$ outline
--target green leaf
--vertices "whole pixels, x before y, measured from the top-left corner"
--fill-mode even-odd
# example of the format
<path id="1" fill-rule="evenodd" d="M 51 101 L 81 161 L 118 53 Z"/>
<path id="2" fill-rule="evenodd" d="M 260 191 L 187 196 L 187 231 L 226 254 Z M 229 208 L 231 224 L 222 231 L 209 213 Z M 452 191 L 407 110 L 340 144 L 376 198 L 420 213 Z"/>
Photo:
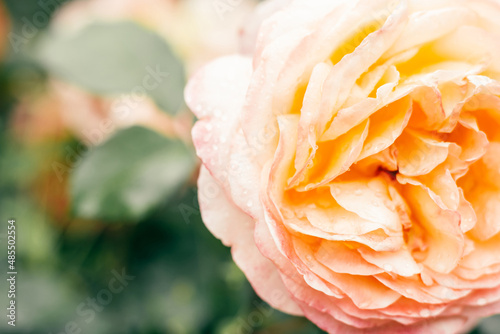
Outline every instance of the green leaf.
<path id="1" fill-rule="evenodd" d="M 136 221 L 140 219 L 159 203 L 172 197 L 176 192 L 188 179 L 192 174 L 196 165 L 196 160 L 193 153 L 183 142 L 167 138 L 151 130 L 140 127 L 132 127 L 119 132 L 102 145 L 90 150 L 88 154 L 76 168 L 71 178 L 71 190 L 73 211 L 77 217 L 93 219 L 101 219 L 111 221 Z"/>
<path id="2" fill-rule="evenodd" d="M 126 93 L 136 94 L 140 96 L 145 93 L 152 97 L 161 109 L 174 114 L 183 106 L 183 91 L 185 84 L 185 72 L 181 60 L 175 56 L 171 49 L 164 39 L 158 35 L 135 23 L 126 21 L 111 23 L 97 23 L 86 26 L 76 34 L 66 35 L 52 34 L 42 39 L 35 52 L 35 56 L 50 72 L 66 81 L 78 85 L 95 94 L 108 95 Z"/>

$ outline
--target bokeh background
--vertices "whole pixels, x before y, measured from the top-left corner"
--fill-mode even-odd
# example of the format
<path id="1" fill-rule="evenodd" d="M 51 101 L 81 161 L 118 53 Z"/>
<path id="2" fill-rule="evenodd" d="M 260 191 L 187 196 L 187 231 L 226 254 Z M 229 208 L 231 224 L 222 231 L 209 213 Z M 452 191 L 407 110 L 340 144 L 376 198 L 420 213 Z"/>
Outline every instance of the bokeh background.
<path id="1" fill-rule="evenodd" d="M 230 251 L 209 233 L 202 223 L 197 201 L 196 181 L 199 164 L 190 141 L 190 129 L 195 119 L 183 102 L 183 88 L 188 77 L 204 63 L 216 57 L 239 51 L 238 37 L 258 0 L 5 0 L 0 2 L 0 270 L 1 305 L 6 315 L 7 297 L 7 220 L 16 219 L 17 318 L 16 327 L 10 327 L 4 314 L 0 323 L 0 333 L 167 333 L 178 334 L 205 333 L 228 334 L 274 333 L 311 334 L 323 333 L 306 320 L 289 316 L 272 309 L 257 297 L 242 273 L 232 261 Z M 496 317 L 482 322 L 474 333 L 499 334 L 500 322 Z M 112 293 L 110 285 L 120 275 L 123 289 Z"/>

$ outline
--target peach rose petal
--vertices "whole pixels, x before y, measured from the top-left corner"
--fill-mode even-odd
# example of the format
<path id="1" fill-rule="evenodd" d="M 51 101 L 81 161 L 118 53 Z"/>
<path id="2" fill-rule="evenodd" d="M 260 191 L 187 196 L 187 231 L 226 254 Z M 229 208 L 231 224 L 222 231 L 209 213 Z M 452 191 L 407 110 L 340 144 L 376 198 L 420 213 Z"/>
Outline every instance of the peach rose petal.
<path id="1" fill-rule="evenodd" d="M 436 44 L 437 51 L 444 57 L 454 59 L 464 59 L 474 63 L 484 62 L 493 71 L 500 72 L 500 61 L 493 56 L 494 55 L 500 53 L 500 46 L 497 41 L 499 36 L 488 32 L 487 32 L 477 27 L 464 25 L 446 37 Z M 469 50 L 474 50 L 473 54 Z"/>
<path id="2" fill-rule="evenodd" d="M 430 333 L 441 334 L 445 334 L 450 332 L 454 333 L 464 329 L 464 326 L 467 322 L 465 318 L 461 317 L 448 317 L 446 318 L 441 318 L 430 323 L 426 321 L 422 321 L 414 325 L 406 326 L 394 322 L 384 326 L 372 327 L 369 331 L 370 333 L 379 334 L 384 334 L 389 332 L 395 334 L 425 334 Z M 307 317 L 311 319 L 321 328 L 329 333 L 366 334 L 366 330 L 348 327 L 343 324 L 338 322 L 335 318 L 329 317 L 327 314 L 320 312 L 313 308 L 304 308 L 304 312 Z"/>
<path id="3" fill-rule="evenodd" d="M 464 290 L 481 289 L 490 289 L 498 287 L 498 281 L 500 278 L 500 273 L 488 273 L 482 276 L 475 280 L 464 279 L 456 275 L 444 275 L 441 273 L 430 271 L 429 273 L 431 276 L 438 284 L 456 289 Z"/>
<path id="4" fill-rule="evenodd" d="M 369 35 L 372 28 L 381 25 L 380 21 L 372 20 L 369 16 L 384 15 L 386 10 L 392 4 L 386 0 L 378 0 L 367 5 L 356 2 L 336 1 L 329 1 L 319 5 L 313 4 L 314 11 L 324 9 L 320 17 L 324 20 L 314 22 L 309 27 L 317 26 L 295 49 L 287 60 L 290 64 L 280 75 L 281 79 L 277 89 L 279 98 L 276 102 L 278 106 L 287 109 L 291 106 L 290 101 L 295 92 L 308 77 L 315 64 L 329 57 L 334 65 L 339 60 L 333 50 L 354 50 L 359 42 L 359 36 Z M 386 20 L 388 25 L 403 24 L 397 20 L 402 18 L 403 4 Z M 390 31 L 383 35 L 388 40 L 382 42 L 390 42 L 389 38 L 394 33 Z M 367 26 L 360 31 L 357 25 L 360 21 Z M 304 3 L 296 7 L 304 9 L 312 5 Z M 307 17 L 303 13 L 299 13 L 299 17 Z M 342 75 L 343 68 L 336 73 Z M 346 90 L 353 85 L 345 85 Z M 379 37 L 371 37 L 376 40 Z M 322 118 L 326 115 L 321 113 Z M 325 17 L 323 13 L 328 13 Z M 329 8 L 325 8 L 328 4 Z"/>
<path id="5" fill-rule="evenodd" d="M 464 121 L 460 121 L 455 129 L 448 139 L 448 141 L 453 142 L 459 145 L 462 149 L 460 156 L 460 159 L 466 162 L 474 162 L 481 158 L 486 152 L 489 142 L 485 133 L 481 131 L 474 129 L 474 125 L 469 125 Z"/>
<path id="6" fill-rule="evenodd" d="M 373 114 L 385 106 L 383 102 L 385 102 L 397 83 L 397 79 L 396 82 L 390 82 L 386 83 L 377 89 L 377 98 L 373 98 L 365 99 L 359 102 L 341 109 L 340 109 L 327 130 L 323 134 L 320 138 L 321 141 L 328 141 L 333 140 L 344 134 L 356 126 L 364 122 Z M 396 96 L 391 98 L 397 100 Z"/>
<path id="7" fill-rule="evenodd" d="M 463 267 L 471 269 L 478 270 L 500 264 L 500 257 L 498 257 L 500 250 L 500 234 L 486 241 L 482 242 L 476 242 L 474 251 L 468 255 L 464 257 L 460 263 Z"/>
<path id="8" fill-rule="evenodd" d="M 418 274 L 422 271 L 413 258 L 410 252 L 406 249 L 390 252 L 377 252 L 372 250 L 372 249 L 360 247 L 358 250 L 363 258 L 369 263 L 373 264 L 384 270 L 384 272 L 391 273 L 404 277 L 410 277 Z"/>
<path id="9" fill-rule="evenodd" d="M 389 50 L 384 57 L 390 57 L 406 50 L 431 42 L 452 32 L 460 26 L 472 21 L 476 18 L 474 12 L 466 8 L 457 6 L 457 7 L 442 8 L 426 11 L 420 11 L 412 13 L 409 18 L 409 22 L 402 34 Z"/>
<path id="10" fill-rule="evenodd" d="M 294 239 L 294 246 L 300 259 L 317 275 L 337 287 L 342 291 L 344 291 L 357 306 L 364 309 L 374 309 L 386 307 L 396 301 L 401 295 L 389 289 L 372 277 L 366 276 L 340 275 L 329 270 L 315 259 L 314 257 L 306 255 L 311 253 L 310 249 L 305 243 L 298 239 Z"/>
<path id="11" fill-rule="evenodd" d="M 307 219 L 311 224 L 313 226 L 325 232 L 340 235 L 351 235 L 353 236 L 366 234 L 381 229 L 387 234 L 391 234 L 392 231 L 381 222 L 364 218 L 359 215 L 355 212 L 350 211 L 337 203 L 332 203 L 327 209 L 319 208 L 310 208 L 305 212 Z M 368 214 L 364 216 L 369 216 Z"/>
<path id="12" fill-rule="evenodd" d="M 483 241 L 488 239 L 500 233 L 500 227 L 497 221 L 500 213 L 500 143 L 490 143 L 487 153 L 471 169 L 471 175 L 477 177 L 474 179 L 469 175 L 459 182 L 467 192 L 467 197 L 475 211 L 477 216 L 477 223 L 470 233 L 476 238 Z M 477 188 L 478 179 L 484 188 Z"/>
<path id="13" fill-rule="evenodd" d="M 316 140 L 318 136 L 318 129 L 314 126 L 319 116 L 316 111 L 319 107 L 319 102 L 322 92 L 322 86 L 332 67 L 332 65 L 325 63 L 319 63 L 314 69 L 311 75 L 310 81 L 306 89 L 302 106 L 299 124 L 297 150 L 295 160 L 295 165 L 296 173 L 289 182 L 289 185 L 294 184 L 298 184 L 300 177 L 304 174 L 307 164 L 311 162 L 315 155 L 317 149 Z"/>
<path id="14" fill-rule="evenodd" d="M 386 106 L 374 114 L 371 119 L 369 132 L 362 151 L 358 159 L 358 161 L 375 154 L 378 153 L 391 146 L 394 142 L 401 134 L 408 123 L 412 110 L 412 102 L 409 97 L 405 97 Z"/>
<path id="15" fill-rule="evenodd" d="M 428 234 L 428 252 L 427 257 L 424 262 L 429 268 L 441 273 L 448 273 L 456 267 L 464 251 L 464 246 L 463 235 L 460 228 L 460 219 L 458 214 L 450 210 L 444 210 L 437 205 L 423 188 L 416 186 L 405 186 L 405 195 L 410 199 L 410 203 L 411 208 L 419 222 L 424 228 Z M 434 224 L 435 221 L 442 221 L 439 225 Z"/>
<path id="16" fill-rule="evenodd" d="M 470 195 L 470 201 L 476 212 L 477 216 L 477 222 L 474 228 L 469 232 L 475 237 L 482 241 L 487 240 L 500 233 L 500 227 L 498 223 L 498 217 L 500 217 L 500 190 L 497 189 L 493 190 L 483 190 Z"/>
<path id="17" fill-rule="evenodd" d="M 212 177 L 206 169 L 202 167 L 198 184 L 200 189 L 212 188 L 213 196 L 200 197 L 200 206 L 203 220 L 212 233 L 219 238 L 226 246 L 232 246 L 232 254 L 235 261 L 245 274 L 258 294 L 272 306 L 285 312 L 297 315 L 302 314 L 296 303 L 291 300 L 288 292 L 284 286 L 278 271 L 271 261 L 265 258 L 258 250 L 253 239 L 254 220 L 243 212 L 230 201 L 224 191 L 218 184 L 217 180 Z M 267 277 L 264 285 L 261 279 L 262 276 Z M 220 216 L 219 210 L 223 211 L 225 216 Z M 233 224 L 234 221 L 240 221 L 238 225 Z"/>
<path id="18" fill-rule="evenodd" d="M 369 122 L 367 121 L 355 127 L 345 134 L 332 141 L 321 143 L 318 148 L 312 163 L 313 168 L 309 169 L 305 178 L 296 188 L 300 191 L 307 191 L 325 185 L 348 170 L 351 165 L 357 160 L 361 152 L 368 133 L 369 126 Z M 297 185 L 290 184 L 290 187 Z"/>
<path id="19" fill-rule="evenodd" d="M 486 153 L 481 157 L 481 159 L 470 168 L 470 178 L 465 177 L 463 183 L 464 189 L 470 190 L 474 187 L 474 183 L 473 178 L 474 178 L 491 187 L 496 188 L 500 187 L 500 142 L 490 142 L 487 149 Z"/>
<path id="20" fill-rule="evenodd" d="M 397 156 L 399 171 L 402 174 L 408 176 L 417 176 L 426 174 L 430 172 L 440 164 L 446 160 L 449 152 L 449 144 L 440 141 L 428 135 L 424 135 L 418 132 L 407 130 L 396 140 L 395 145 L 397 152 Z"/>
<path id="21" fill-rule="evenodd" d="M 231 56 L 214 61 L 196 74 L 190 81 L 185 91 L 186 102 L 191 105 L 194 112 L 200 121 L 196 123 L 193 129 L 193 141 L 199 156 L 207 167 L 217 179 L 222 180 L 227 172 L 230 141 L 236 131 L 239 120 L 238 112 L 242 107 L 251 72 L 251 59 L 238 56 Z M 226 92 L 228 99 L 216 98 L 221 91 Z M 210 85 L 210 91 L 204 88 Z M 229 67 L 233 70 L 226 72 Z M 213 135 L 216 130 L 218 135 Z"/>
<path id="22" fill-rule="evenodd" d="M 453 273 L 458 277 L 461 279 L 466 280 L 472 281 L 477 280 L 484 276 L 489 275 L 495 274 L 500 272 L 500 265 L 492 265 L 492 266 L 484 268 L 478 269 L 470 269 L 462 266 L 455 269 Z"/>
<path id="23" fill-rule="evenodd" d="M 320 123 L 320 129 L 326 129 L 328 124 L 335 116 L 336 112 L 345 102 L 352 87 L 356 81 L 383 53 L 389 46 L 393 44 L 397 37 L 401 34 L 402 30 L 407 22 L 405 2 L 401 2 L 389 16 L 380 30 L 367 36 L 360 45 L 356 47 L 352 53 L 346 55 L 337 63 L 325 82 L 324 89 L 332 93 L 328 95 L 323 96 L 320 108 L 320 112 L 322 116 Z"/>
<path id="24" fill-rule="evenodd" d="M 394 234 L 398 235 L 401 231 L 401 227 L 399 217 L 394 208 L 388 207 L 391 200 L 388 193 L 388 186 L 383 179 L 374 179 L 368 182 L 359 181 L 345 182 L 337 182 L 332 184 L 330 188 L 333 196 L 340 205 L 347 210 L 356 214 L 362 218 L 379 224 L 384 231 L 389 234 Z"/>
<path id="25" fill-rule="evenodd" d="M 322 264 L 334 272 L 355 275 L 369 276 L 382 273 L 383 269 L 369 263 L 354 249 L 347 247 L 344 243 L 340 242 L 323 241 L 314 253 L 314 257 Z"/>

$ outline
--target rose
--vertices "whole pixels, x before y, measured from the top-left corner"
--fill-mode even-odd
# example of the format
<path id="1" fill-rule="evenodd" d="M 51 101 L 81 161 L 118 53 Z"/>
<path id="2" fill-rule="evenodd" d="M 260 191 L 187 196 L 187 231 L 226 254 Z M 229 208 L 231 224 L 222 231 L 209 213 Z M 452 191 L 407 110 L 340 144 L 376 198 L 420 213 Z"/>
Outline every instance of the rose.
<path id="1" fill-rule="evenodd" d="M 480 318 L 500 311 L 500 112 L 500 4 L 495 1 L 363 1 L 298 0 L 281 2 L 284 6 L 262 21 L 259 32 L 245 31 L 245 49 L 253 53 L 217 59 L 198 72 L 186 86 L 186 100 L 199 119 L 193 130 L 194 143 L 204 166 L 199 177 L 199 199 L 203 220 L 212 233 L 232 248 L 233 257 L 260 296 L 272 306 L 290 314 L 304 315 L 329 333 L 455 333 L 468 330 Z M 248 41 L 257 40 L 255 47 L 249 47 Z"/>

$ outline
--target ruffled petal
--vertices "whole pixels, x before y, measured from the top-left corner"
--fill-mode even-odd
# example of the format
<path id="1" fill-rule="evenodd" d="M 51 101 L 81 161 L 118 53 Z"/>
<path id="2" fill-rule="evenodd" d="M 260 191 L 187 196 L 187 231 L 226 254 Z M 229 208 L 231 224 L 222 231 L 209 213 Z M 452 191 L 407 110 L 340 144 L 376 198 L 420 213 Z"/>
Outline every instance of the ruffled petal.
<path id="1" fill-rule="evenodd" d="M 254 223 L 253 219 L 235 206 L 227 196 L 224 190 L 210 174 L 206 168 L 201 168 L 198 186 L 200 190 L 200 207 L 203 220 L 209 230 L 227 246 L 232 247 L 232 255 L 236 263 L 242 270 L 259 296 L 273 307 L 288 313 L 298 315 L 302 314 L 296 303 L 290 298 L 290 294 L 285 288 L 275 265 L 261 254 L 257 248 L 253 237 Z M 211 188 L 210 195 L 204 195 L 203 189 Z M 266 277 L 265 282 L 261 277 Z"/>
<path id="2" fill-rule="evenodd" d="M 229 56 L 212 62 L 198 72 L 190 81 L 185 91 L 186 102 L 200 120 L 195 125 L 192 131 L 194 144 L 198 155 L 214 177 L 223 182 L 226 178 L 230 151 L 231 139 L 237 131 L 237 127 L 239 123 L 240 112 L 243 106 L 244 99 L 249 83 L 252 70 L 250 58 L 238 56 Z"/>
<path id="3" fill-rule="evenodd" d="M 448 210 L 444 210 L 435 203 L 427 191 L 420 187 L 407 185 L 404 188 L 405 197 L 409 199 L 409 203 L 416 218 L 426 231 L 428 249 L 426 258 L 424 264 L 437 272 L 444 273 L 449 273 L 456 267 L 462 256 L 464 251 L 464 237 L 460 227 L 460 217 L 458 213 Z M 441 224 L 435 224 L 438 220 Z"/>

